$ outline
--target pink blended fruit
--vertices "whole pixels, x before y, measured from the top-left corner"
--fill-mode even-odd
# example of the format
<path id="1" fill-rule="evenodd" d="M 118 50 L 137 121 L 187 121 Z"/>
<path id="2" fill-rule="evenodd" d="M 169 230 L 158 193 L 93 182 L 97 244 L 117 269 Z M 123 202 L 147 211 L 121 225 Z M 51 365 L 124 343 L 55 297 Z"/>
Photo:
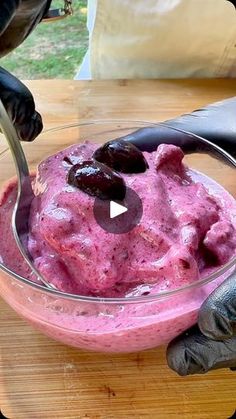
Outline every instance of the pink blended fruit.
<path id="1" fill-rule="evenodd" d="M 101 163 L 91 162 L 94 151 L 98 154 L 97 145 L 87 143 L 72 147 L 49 158 L 40 164 L 34 186 L 36 194 L 31 210 L 29 248 L 39 270 L 53 283 L 62 290 L 89 295 L 121 297 L 140 286 L 148 285 L 152 294 L 164 288 L 174 289 L 191 283 L 226 261 L 232 256 L 236 246 L 236 233 L 229 213 L 219 199 L 213 196 L 203 184 L 192 180 L 191 171 L 182 165 L 183 154 L 180 148 L 170 145 L 162 145 L 152 154 L 144 153 L 147 168 L 143 173 L 114 175 L 115 183 L 110 176 L 111 169 L 107 168 L 103 176 L 100 167 L 98 172 L 93 170 Z M 106 184 L 114 182 L 113 193 L 121 188 L 120 179 L 138 194 L 143 203 L 143 215 L 139 224 L 126 235 L 118 235 L 107 233 L 96 223 L 93 213 L 94 196 L 85 192 L 84 183 L 88 181 L 92 172 L 93 195 L 99 196 L 99 190 L 104 200 L 101 184 L 108 177 Z M 85 174 L 77 179 L 83 186 L 68 181 L 73 170 L 84 166 L 83 162 L 88 161 Z M 72 161 L 77 158 L 82 160 L 71 167 L 66 166 L 63 160 L 66 156 Z M 217 226 L 222 226 L 220 240 Z M 91 172 L 87 171 L 89 160 Z"/>
<path id="2" fill-rule="evenodd" d="M 29 248 L 39 271 L 61 291 L 87 296 L 110 297 L 114 298 L 152 295 L 190 285 L 218 269 L 236 253 L 236 202 L 223 188 L 207 177 L 184 166 L 182 162 L 183 156 L 181 149 L 172 145 L 161 145 L 156 152 L 136 156 L 135 172 L 132 173 L 122 143 L 117 147 L 100 148 L 97 152 L 98 145 L 87 142 L 79 145 L 75 145 L 48 158 L 40 164 L 33 185 L 36 196 L 31 206 Z M 73 345 L 92 349 L 121 351 L 143 349 L 165 342 L 196 321 L 196 308 L 205 297 L 204 293 L 196 293 L 195 300 L 176 300 L 176 306 L 169 302 L 155 303 L 151 306 L 144 302 L 139 309 L 135 306 L 119 311 L 112 320 L 97 313 L 91 314 L 89 318 L 61 316 L 61 324 L 65 331 L 60 336 L 56 329 L 44 326 L 46 333 Z M 120 172 L 114 182 L 134 190 L 142 200 L 143 215 L 138 225 L 126 234 L 112 234 L 105 231 L 96 223 L 93 213 L 94 198 L 105 191 L 100 183 L 96 189 L 96 175 L 93 181 L 92 192 L 85 189 L 91 187 L 90 180 L 75 179 L 75 175 L 80 176 L 80 169 L 91 165 L 93 174 L 105 164 L 116 170 L 120 167 Z M 12 239 L 12 234 L 9 227 L 12 208 L 12 197 L 15 193 L 15 185 L 11 184 L 4 192 L 0 205 L 0 229 L 4 239 L 0 244 L 0 256 L 3 263 L 20 274 L 31 277 Z M 73 330 L 87 330 L 84 334 L 66 337 L 66 330 L 73 326 Z M 123 156 L 120 165 L 115 163 L 111 151 Z M 137 166 L 140 161 L 142 166 L 139 171 Z M 96 156 L 103 163 L 96 163 Z M 109 199 L 109 193 L 101 198 Z M 100 173 L 100 180 L 106 175 Z"/>

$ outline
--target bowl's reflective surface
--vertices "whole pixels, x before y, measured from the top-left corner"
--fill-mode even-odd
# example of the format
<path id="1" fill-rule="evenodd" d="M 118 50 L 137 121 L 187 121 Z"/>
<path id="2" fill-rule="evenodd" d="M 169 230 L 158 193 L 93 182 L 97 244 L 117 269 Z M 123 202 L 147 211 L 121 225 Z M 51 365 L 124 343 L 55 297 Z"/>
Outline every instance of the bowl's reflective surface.
<path id="1" fill-rule="evenodd" d="M 223 268 L 224 272 L 219 273 L 211 278 L 210 282 L 196 284 L 188 289 L 149 299 L 141 299 L 134 301 L 114 301 L 79 298 L 72 298 L 37 287 L 19 279 L 12 273 L 6 269 L 0 269 L 0 294 L 18 313 L 32 323 L 44 333 L 54 338 L 70 345 L 93 350 L 126 352 L 150 348 L 165 343 L 196 322 L 199 307 L 207 296 L 232 270 L 233 260 L 230 266 Z M 24 145 L 31 169 L 35 169 L 41 160 L 63 148 L 86 139 L 99 143 L 128 134 L 138 129 L 150 124 L 132 121 L 107 121 L 95 123 L 64 127 L 43 133 L 34 143 Z M 186 163 L 191 167 L 214 179 L 235 197 L 236 193 L 235 178 L 235 166 L 229 162 L 226 156 L 207 146 L 207 151 L 195 152 L 185 156 Z M 0 156 L 0 188 L 15 172 L 10 154 L 2 144 L 2 152 Z M 202 149 L 202 140 L 192 136 L 198 148 Z M 183 133 L 175 131 L 176 136 L 183 136 Z"/>

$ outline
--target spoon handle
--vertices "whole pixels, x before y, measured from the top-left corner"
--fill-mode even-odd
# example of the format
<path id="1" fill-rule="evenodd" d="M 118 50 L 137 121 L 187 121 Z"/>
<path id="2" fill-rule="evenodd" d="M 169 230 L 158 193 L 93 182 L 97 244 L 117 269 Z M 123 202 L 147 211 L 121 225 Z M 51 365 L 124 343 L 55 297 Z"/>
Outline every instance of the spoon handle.
<path id="1" fill-rule="evenodd" d="M 29 171 L 27 161 L 18 136 L 14 126 L 11 121 L 1 100 L 0 101 L 0 125 L 3 133 L 7 141 L 14 160 L 15 165 L 18 177 L 18 178 L 22 184 L 26 177 L 29 178 Z"/>

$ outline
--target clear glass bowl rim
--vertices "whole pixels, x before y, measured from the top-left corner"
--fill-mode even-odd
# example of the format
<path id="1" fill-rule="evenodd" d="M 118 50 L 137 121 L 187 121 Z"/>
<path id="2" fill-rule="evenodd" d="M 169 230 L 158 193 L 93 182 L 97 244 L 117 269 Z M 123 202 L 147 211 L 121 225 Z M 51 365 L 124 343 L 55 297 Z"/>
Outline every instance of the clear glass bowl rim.
<path id="1" fill-rule="evenodd" d="M 162 292 L 155 295 L 151 295 L 135 297 L 108 298 L 84 296 L 66 293 L 53 289 L 48 288 L 44 286 L 33 282 L 19 275 L 0 263 L 0 272 L 1 270 L 12 277 L 17 281 L 23 283 L 44 293 L 47 293 L 61 298 L 90 303 L 117 304 L 121 304 L 149 302 L 167 298 L 187 291 L 191 289 L 198 288 L 214 280 L 226 272 L 236 264 L 236 256 L 213 273 L 206 277 L 186 286 L 169 291 Z M 125 124 L 145 124 L 145 126 L 162 126 L 173 131 L 179 132 L 190 136 L 201 142 L 206 144 L 214 150 L 221 154 L 236 168 L 236 160 L 234 157 L 217 145 L 202 137 L 182 129 L 176 128 L 162 122 L 156 123 L 152 121 L 117 119 L 106 119 L 100 120 L 86 121 L 59 126 L 45 130 L 41 134 L 41 136 L 48 133 L 76 127 L 92 125 L 112 124 L 116 123 Z"/>

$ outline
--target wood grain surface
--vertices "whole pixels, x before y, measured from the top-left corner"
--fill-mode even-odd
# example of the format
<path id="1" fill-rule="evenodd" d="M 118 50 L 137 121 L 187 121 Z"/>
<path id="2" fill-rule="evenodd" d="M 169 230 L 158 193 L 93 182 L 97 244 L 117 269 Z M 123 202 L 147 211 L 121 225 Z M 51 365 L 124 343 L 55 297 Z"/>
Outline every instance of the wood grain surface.
<path id="1" fill-rule="evenodd" d="M 107 355 L 76 350 L 53 341 L 34 330 L 22 320 L 1 300 L 0 305 L 0 409 L 6 417 L 11 419 L 92 418 L 112 419 L 125 418 L 144 418 L 219 419 L 226 419 L 233 415 L 236 408 L 236 372 L 225 370 L 216 371 L 203 376 L 181 378 L 167 368 L 165 357 L 165 347 L 139 353 L 120 355 Z M 34 94 L 38 109 L 44 117 L 45 129 L 86 120 L 119 118 L 155 121 L 164 120 L 236 94 L 236 80 L 216 80 L 108 81 L 87 81 L 83 82 L 51 80 L 49 81 L 31 81 L 26 83 Z M 40 147 L 46 147 L 44 142 L 37 141 L 35 148 L 27 155 L 33 165 L 35 152 L 40 152 Z M 8 154 L 6 145 L 1 138 L 0 145 L 0 157 Z M 0 158 L 0 183 L 6 174 Z"/>

